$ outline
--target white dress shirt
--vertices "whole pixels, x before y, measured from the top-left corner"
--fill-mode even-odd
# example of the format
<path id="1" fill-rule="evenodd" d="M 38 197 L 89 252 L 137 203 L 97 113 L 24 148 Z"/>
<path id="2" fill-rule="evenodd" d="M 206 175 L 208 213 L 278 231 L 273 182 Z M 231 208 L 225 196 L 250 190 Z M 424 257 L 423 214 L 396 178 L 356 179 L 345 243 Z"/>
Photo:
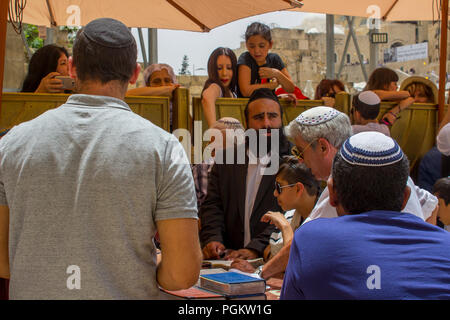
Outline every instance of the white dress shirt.
<path id="1" fill-rule="evenodd" d="M 429 218 L 438 203 L 438 199 L 427 191 L 416 186 L 410 177 L 408 177 L 407 185 L 411 188 L 411 194 L 405 207 L 402 212 L 410 213 L 419 217 L 423 220 L 425 220 Z M 331 218 L 338 217 L 336 209 L 329 202 L 329 192 L 327 187 L 326 187 L 319 198 L 316 205 L 309 216 L 305 221 L 306 222 L 319 218 Z"/>

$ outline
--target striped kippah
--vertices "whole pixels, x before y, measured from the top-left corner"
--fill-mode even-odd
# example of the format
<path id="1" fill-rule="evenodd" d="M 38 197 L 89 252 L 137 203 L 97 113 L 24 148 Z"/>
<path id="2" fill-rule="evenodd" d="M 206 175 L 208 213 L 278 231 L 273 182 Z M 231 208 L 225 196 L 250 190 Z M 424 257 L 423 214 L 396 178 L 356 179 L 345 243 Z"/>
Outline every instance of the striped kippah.
<path id="1" fill-rule="evenodd" d="M 296 118 L 296 122 L 300 124 L 310 126 L 314 126 L 328 121 L 333 119 L 338 116 L 340 112 L 333 108 L 328 107 L 324 106 L 315 107 L 310 109 L 303 112 Z"/>
<path id="2" fill-rule="evenodd" d="M 340 154 L 345 161 L 353 165 L 366 166 L 385 166 L 393 164 L 402 160 L 405 155 L 395 140 L 379 132 L 367 131 L 369 132 L 362 132 L 352 136 L 346 140 L 340 150 Z"/>

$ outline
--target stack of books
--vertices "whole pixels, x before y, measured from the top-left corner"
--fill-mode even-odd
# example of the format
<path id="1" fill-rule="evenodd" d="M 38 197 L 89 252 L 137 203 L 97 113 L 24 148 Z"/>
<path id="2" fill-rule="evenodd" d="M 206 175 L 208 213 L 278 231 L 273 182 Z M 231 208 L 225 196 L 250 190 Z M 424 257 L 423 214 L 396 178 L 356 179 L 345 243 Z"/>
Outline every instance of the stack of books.
<path id="1" fill-rule="evenodd" d="M 198 284 L 186 290 L 172 291 L 161 289 L 165 294 L 168 299 L 191 299 L 214 300 L 266 300 L 266 285 L 265 280 L 240 273 L 234 272 L 221 272 L 217 273 L 204 274 L 200 276 Z"/>

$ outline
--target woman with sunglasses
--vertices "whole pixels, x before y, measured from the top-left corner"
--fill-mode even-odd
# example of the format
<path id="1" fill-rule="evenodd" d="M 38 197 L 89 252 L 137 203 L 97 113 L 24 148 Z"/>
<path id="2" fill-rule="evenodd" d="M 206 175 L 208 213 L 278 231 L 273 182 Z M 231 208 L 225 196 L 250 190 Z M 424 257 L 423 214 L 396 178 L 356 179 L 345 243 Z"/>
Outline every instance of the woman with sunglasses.
<path id="1" fill-rule="evenodd" d="M 326 79 L 322 79 L 316 88 L 314 100 L 320 100 L 324 101 L 324 106 L 335 107 L 335 98 L 336 94 L 340 92 L 345 91 L 345 86 L 341 81 L 337 80 Z"/>
<path id="2" fill-rule="evenodd" d="M 274 195 L 285 214 L 278 212 L 267 212 L 261 219 L 261 221 L 273 224 L 281 231 L 272 233 L 269 241 L 269 245 L 265 249 L 263 257 L 266 264 L 256 269 L 256 273 L 266 279 L 284 271 L 287 265 L 287 261 L 286 256 L 278 253 L 282 248 L 291 242 L 295 231 L 309 215 L 317 200 L 320 189 L 319 183 L 314 177 L 309 168 L 304 164 L 299 162 L 298 158 L 291 156 L 284 157 L 276 176 Z M 231 265 L 231 268 L 235 268 L 245 272 L 255 272 L 255 268 L 245 260 L 239 259 L 235 259 Z"/>

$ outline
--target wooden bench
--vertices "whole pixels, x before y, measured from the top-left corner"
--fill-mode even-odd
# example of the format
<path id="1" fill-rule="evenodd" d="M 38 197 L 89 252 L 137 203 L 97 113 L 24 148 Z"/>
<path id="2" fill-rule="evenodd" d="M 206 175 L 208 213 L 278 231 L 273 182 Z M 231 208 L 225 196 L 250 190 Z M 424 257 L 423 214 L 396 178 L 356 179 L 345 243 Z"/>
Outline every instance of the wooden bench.
<path id="1" fill-rule="evenodd" d="M 438 122 L 438 105 L 430 103 L 415 103 L 400 113 L 400 117 L 390 129 L 391 137 L 395 139 L 408 157 L 411 169 L 415 168 L 423 157 L 435 144 L 435 139 L 437 134 Z M 378 119 L 381 119 L 384 114 L 397 104 L 394 102 L 382 102 Z"/>
<path id="2" fill-rule="evenodd" d="M 2 105 L 0 117 L 0 127 L 5 128 L 10 128 L 23 122 L 31 120 L 48 110 L 56 108 L 66 102 L 69 94 L 51 94 L 29 93 L 4 93 L 2 97 Z M 170 131 L 170 99 L 166 97 L 128 96 L 124 101 L 131 107 L 132 111 L 151 121 L 151 122 L 167 131 Z"/>

